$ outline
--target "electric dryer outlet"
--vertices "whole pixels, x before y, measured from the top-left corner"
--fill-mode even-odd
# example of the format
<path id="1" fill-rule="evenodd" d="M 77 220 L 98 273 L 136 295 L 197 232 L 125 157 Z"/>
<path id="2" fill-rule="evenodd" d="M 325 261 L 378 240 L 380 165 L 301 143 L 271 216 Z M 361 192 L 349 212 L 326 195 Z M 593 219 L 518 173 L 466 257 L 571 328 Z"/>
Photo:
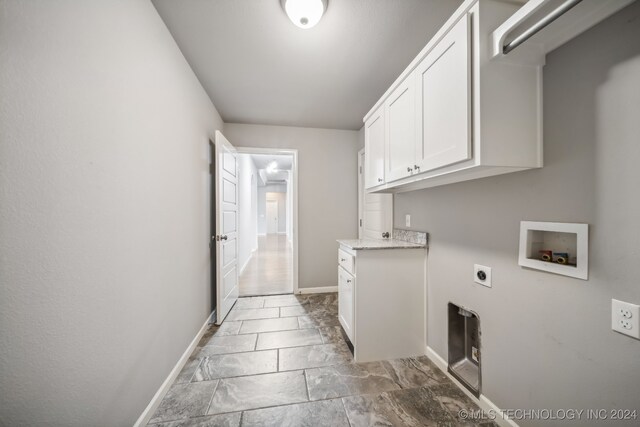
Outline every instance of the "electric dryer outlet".
<path id="1" fill-rule="evenodd" d="M 487 287 L 492 288 L 492 271 L 491 267 L 484 266 L 476 264 L 474 266 L 474 282 Z"/>

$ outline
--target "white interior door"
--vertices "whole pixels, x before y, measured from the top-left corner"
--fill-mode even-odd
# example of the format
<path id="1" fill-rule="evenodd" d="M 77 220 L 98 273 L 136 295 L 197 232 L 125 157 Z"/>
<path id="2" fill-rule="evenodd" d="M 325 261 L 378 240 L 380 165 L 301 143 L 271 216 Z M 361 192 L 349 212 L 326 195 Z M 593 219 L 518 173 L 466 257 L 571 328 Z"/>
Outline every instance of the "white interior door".
<path id="1" fill-rule="evenodd" d="M 277 234 L 278 232 L 279 221 L 278 212 L 278 202 L 275 200 L 268 200 L 266 203 L 267 230 L 267 234 Z"/>
<path id="2" fill-rule="evenodd" d="M 360 215 L 359 224 L 359 238 L 383 238 L 383 234 L 388 232 L 390 237 L 392 233 L 393 223 L 393 194 L 379 194 L 369 193 L 365 190 L 364 183 L 364 177 L 366 176 L 365 163 L 365 153 L 362 149 L 359 153 L 359 208 L 358 210 Z"/>
<path id="3" fill-rule="evenodd" d="M 235 149 L 220 132 L 216 130 L 215 141 L 215 178 L 216 192 L 215 199 L 216 229 L 216 270 L 217 280 L 216 285 L 217 299 L 216 324 L 221 324 L 235 303 L 239 295 L 238 280 L 238 175 L 237 155 Z"/>

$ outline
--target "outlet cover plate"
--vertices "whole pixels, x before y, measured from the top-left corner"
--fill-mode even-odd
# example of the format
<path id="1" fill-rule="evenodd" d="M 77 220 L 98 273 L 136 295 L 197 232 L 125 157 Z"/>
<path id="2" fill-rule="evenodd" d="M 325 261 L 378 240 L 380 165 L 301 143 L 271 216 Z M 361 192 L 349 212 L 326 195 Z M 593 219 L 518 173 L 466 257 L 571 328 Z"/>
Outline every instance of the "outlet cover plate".
<path id="1" fill-rule="evenodd" d="M 474 264 L 474 282 L 487 287 L 492 288 L 492 276 L 491 267 L 481 266 L 483 265 Z M 479 272 L 484 272 L 485 277 L 484 280 L 479 277 Z"/>
<path id="2" fill-rule="evenodd" d="M 612 329 L 617 332 L 630 336 L 637 339 L 640 339 L 640 305 L 629 303 L 614 299 L 612 299 Z"/>

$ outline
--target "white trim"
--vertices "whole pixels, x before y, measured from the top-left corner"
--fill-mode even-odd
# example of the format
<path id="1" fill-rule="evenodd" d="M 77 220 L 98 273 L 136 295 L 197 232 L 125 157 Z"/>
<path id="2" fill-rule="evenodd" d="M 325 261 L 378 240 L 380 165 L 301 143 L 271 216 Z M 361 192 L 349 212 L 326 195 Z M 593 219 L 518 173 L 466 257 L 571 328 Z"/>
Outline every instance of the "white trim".
<path id="1" fill-rule="evenodd" d="M 240 269 L 238 275 L 240 276 L 244 271 L 248 265 L 252 258 L 256 250 L 257 249 L 253 249 L 245 262 Z"/>
<path id="2" fill-rule="evenodd" d="M 475 403 L 484 411 L 498 414 L 494 422 L 503 427 L 519 427 L 518 424 L 503 414 L 502 410 L 484 395 L 482 393 L 479 399 L 474 396 L 474 395 L 458 382 L 458 380 L 449 373 L 447 369 L 448 366 L 446 361 L 430 347 L 427 345 L 426 352 L 426 356 L 450 379 Z"/>
<path id="3" fill-rule="evenodd" d="M 151 400 L 134 425 L 134 427 L 141 427 L 146 426 L 159 406 L 162 400 L 187 362 L 197 345 L 209 326 L 213 322 L 212 317 L 214 313 L 212 312 L 208 317 L 203 325 L 187 348 Z"/>
<path id="4" fill-rule="evenodd" d="M 297 289 L 296 294 L 310 294 L 321 293 L 338 292 L 338 286 L 328 286 L 324 287 L 302 288 Z"/>
<path id="5" fill-rule="evenodd" d="M 298 250 L 299 246 L 298 239 L 298 149 L 292 149 L 266 148 L 248 147 L 236 147 L 237 153 L 251 154 L 291 155 L 293 158 L 291 172 L 292 194 L 292 218 L 293 216 L 292 233 L 293 265 L 293 294 L 301 293 L 298 288 L 299 282 Z M 264 234 L 257 234 L 260 236 L 264 236 Z"/>
<path id="6" fill-rule="evenodd" d="M 362 161 L 362 157 L 365 153 L 365 149 L 363 148 L 358 151 L 358 225 L 358 238 L 361 239 L 363 238 L 363 220 L 364 184 L 364 178 L 363 174 L 364 170 L 364 162 Z"/>

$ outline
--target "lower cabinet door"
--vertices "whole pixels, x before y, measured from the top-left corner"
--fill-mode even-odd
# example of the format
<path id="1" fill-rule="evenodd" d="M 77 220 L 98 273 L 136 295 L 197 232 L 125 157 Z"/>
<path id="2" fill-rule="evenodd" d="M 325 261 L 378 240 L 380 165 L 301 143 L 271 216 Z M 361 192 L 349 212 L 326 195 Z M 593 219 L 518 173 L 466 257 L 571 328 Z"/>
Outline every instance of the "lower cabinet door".
<path id="1" fill-rule="evenodd" d="M 339 296 L 338 300 L 339 306 L 339 320 L 349 339 L 355 346 L 354 337 L 354 330 L 353 326 L 354 316 L 354 288 L 355 278 L 350 274 L 346 272 L 343 268 L 339 267 L 338 269 L 339 283 L 338 290 Z"/>

